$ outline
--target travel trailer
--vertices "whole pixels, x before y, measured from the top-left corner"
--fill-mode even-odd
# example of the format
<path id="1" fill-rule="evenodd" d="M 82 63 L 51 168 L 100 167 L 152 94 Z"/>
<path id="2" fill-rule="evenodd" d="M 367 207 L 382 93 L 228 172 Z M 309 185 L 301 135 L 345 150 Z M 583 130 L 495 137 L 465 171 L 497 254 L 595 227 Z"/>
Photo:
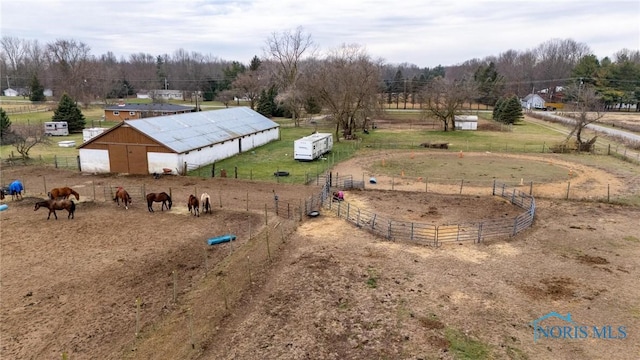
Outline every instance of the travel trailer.
<path id="1" fill-rule="evenodd" d="M 299 160 L 312 161 L 331 151 L 333 146 L 333 138 L 331 133 L 315 133 L 294 141 L 294 159 Z"/>

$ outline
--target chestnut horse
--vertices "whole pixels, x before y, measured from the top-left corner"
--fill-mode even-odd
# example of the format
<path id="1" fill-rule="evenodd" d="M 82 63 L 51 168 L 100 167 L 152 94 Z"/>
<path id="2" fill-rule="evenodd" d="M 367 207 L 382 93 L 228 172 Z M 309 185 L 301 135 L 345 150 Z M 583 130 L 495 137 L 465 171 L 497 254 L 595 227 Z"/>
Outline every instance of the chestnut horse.
<path id="1" fill-rule="evenodd" d="M 125 206 L 125 209 L 128 209 L 128 205 L 132 203 L 131 197 L 130 196 L 126 190 L 122 187 L 118 187 L 114 197 L 112 201 L 117 202 L 117 205 L 120 206 L 120 201 L 122 201 Z"/>
<path id="2" fill-rule="evenodd" d="M 72 194 L 79 202 L 79 194 L 75 191 L 69 187 L 64 187 L 60 188 L 56 188 L 52 189 L 49 193 L 49 198 L 55 200 L 60 198 L 63 199 L 68 199 Z"/>
<path id="3" fill-rule="evenodd" d="M 167 207 L 167 210 L 170 210 L 172 206 L 172 201 L 170 196 L 165 192 L 160 192 L 162 193 L 150 193 L 146 196 L 148 207 L 149 212 L 154 212 L 153 207 L 152 209 L 153 202 L 162 202 L 161 209 L 161 211 L 163 211 L 165 206 Z"/>
<path id="4" fill-rule="evenodd" d="M 47 219 L 49 221 L 51 213 L 53 213 L 57 221 L 57 217 L 56 210 L 68 210 L 68 219 L 73 219 L 76 206 L 72 200 L 65 199 L 61 200 L 56 200 L 51 199 L 47 200 L 40 201 L 35 204 L 35 211 L 42 207 L 49 209 L 49 213 Z"/>
<path id="5" fill-rule="evenodd" d="M 190 212 L 191 213 L 195 216 L 199 217 L 199 201 L 196 196 L 195 196 L 191 194 L 189 197 L 188 202 L 188 208 Z"/>
<path id="6" fill-rule="evenodd" d="M 204 213 L 212 213 L 211 208 L 211 203 L 209 194 L 205 192 L 206 193 L 202 193 L 201 196 L 200 201 L 202 205 L 202 209 Z"/>

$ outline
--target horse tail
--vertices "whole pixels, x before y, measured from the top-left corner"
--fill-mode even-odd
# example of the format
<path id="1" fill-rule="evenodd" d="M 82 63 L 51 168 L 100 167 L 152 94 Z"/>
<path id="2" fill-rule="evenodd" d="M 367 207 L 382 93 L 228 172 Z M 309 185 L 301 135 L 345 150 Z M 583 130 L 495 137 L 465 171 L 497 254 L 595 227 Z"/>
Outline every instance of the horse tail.
<path id="1" fill-rule="evenodd" d="M 73 213 L 75 212 L 76 207 L 75 203 L 71 200 L 70 199 L 71 204 L 70 208 L 70 212 Z"/>

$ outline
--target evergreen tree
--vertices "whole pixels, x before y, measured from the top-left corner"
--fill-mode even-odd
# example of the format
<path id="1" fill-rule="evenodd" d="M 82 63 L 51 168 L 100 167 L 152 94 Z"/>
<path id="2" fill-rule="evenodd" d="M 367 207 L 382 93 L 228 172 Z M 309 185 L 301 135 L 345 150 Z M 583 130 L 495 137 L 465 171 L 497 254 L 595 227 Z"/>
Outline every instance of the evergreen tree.
<path id="1" fill-rule="evenodd" d="M 30 101 L 35 102 L 39 102 L 47 100 L 44 94 L 44 88 L 40 83 L 35 73 L 32 77 L 30 85 Z"/>
<path id="2" fill-rule="evenodd" d="M 277 90 L 275 86 L 271 86 L 268 90 L 262 90 L 257 106 L 257 112 L 267 117 L 282 116 L 283 111 L 277 105 L 275 101 L 277 94 Z"/>
<path id="3" fill-rule="evenodd" d="M 249 70 L 252 71 L 257 71 L 259 68 L 262 62 L 261 61 L 257 56 L 254 56 L 251 61 L 249 66 Z"/>
<path id="4" fill-rule="evenodd" d="M 501 122 L 508 124 L 514 124 L 520 120 L 524 118 L 524 117 L 520 101 L 517 96 L 514 95 L 503 102 L 501 113 Z"/>
<path id="5" fill-rule="evenodd" d="M 499 98 L 494 106 L 493 113 L 493 120 L 500 122 L 502 122 L 501 118 L 502 116 L 502 109 L 504 105 L 505 101 L 505 99 L 503 98 Z"/>
<path id="6" fill-rule="evenodd" d="M 2 107 L 1 109 L 0 107 L 0 143 L 4 144 L 7 143 L 7 140 L 11 132 L 10 131 L 11 122 L 8 116 Z"/>
<path id="7" fill-rule="evenodd" d="M 59 102 L 58 107 L 54 110 L 54 114 L 52 117 L 52 121 L 66 121 L 68 124 L 68 129 L 70 133 L 81 132 L 84 128 L 86 123 L 85 118 L 80 109 L 70 96 L 64 93 L 61 98 Z"/>
<path id="8" fill-rule="evenodd" d="M 490 106 L 494 105 L 504 89 L 504 78 L 498 74 L 494 63 L 491 61 L 487 67 L 481 66 L 477 69 L 474 75 L 474 81 L 477 83 L 479 96 L 477 100 L 479 103 Z"/>

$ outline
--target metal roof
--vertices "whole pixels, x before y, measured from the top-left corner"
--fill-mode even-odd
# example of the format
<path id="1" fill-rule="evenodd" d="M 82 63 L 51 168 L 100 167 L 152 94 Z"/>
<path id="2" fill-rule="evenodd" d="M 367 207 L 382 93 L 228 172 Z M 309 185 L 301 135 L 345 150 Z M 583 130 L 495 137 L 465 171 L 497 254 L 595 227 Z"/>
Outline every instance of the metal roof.
<path id="1" fill-rule="evenodd" d="M 178 153 L 182 153 L 232 139 L 262 131 L 278 127 L 277 123 L 247 107 L 236 107 L 219 110 L 197 112 L 124 121 L 125 123 Z"/>
<path id="2" fill-rule="evenodd" d="M 165 112 L 186 111 L 194 109 L 195 107 L 184 106 L 176 104 L 162 103 L 154 103 L 132 104 L 121 104 L 105 107 L 105 110 L 120 111 L 146 111 Z"/>

